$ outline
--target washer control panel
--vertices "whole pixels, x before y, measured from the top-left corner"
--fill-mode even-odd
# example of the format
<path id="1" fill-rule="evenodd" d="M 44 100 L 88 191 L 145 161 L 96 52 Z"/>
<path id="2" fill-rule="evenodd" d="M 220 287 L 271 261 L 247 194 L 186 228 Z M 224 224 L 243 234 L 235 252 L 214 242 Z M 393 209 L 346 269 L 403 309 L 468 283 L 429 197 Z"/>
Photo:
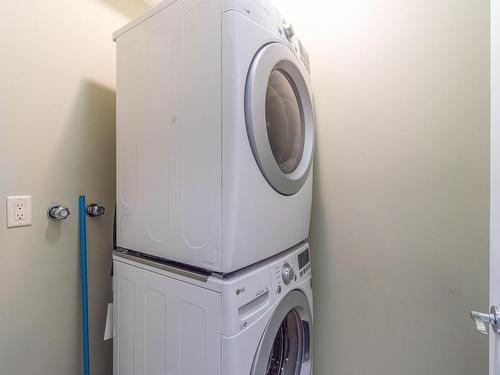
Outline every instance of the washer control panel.
<path id="1" fill-rule="evenodd" d="M 278 295 L 289 289 L 293 289 L 293 285 L 310 275 L 310 267 L 309 250 L 307 249 L 297 255 L 292 256 L 275 264 L 271 268 L 271 277 L 274 293 Z"/>

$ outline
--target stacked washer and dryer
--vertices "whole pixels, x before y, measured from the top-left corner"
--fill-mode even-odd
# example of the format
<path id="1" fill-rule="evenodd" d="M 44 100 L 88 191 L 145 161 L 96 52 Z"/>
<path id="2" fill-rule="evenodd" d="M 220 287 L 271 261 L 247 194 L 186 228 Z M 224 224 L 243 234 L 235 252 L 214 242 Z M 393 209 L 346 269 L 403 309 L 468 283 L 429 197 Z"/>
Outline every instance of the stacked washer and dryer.
<path id="1" fill-rule="evenodd" d="M 311 210 L 314 121 L 308 55 L 292 28 L 267 0 L 166 0 L 113 34 L 117 45 L 117 249 L 114 253 L 114 375 L 171 375 L 310 375 L 312 371 L 312 295 L 309 247 L 307 242 Z"/>

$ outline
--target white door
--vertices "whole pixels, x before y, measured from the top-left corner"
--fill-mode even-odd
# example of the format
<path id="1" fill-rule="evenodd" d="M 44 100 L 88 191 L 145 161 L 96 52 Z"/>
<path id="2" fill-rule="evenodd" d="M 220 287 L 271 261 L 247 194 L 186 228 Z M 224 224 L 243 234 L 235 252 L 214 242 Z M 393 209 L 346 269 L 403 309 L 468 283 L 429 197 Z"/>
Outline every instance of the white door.
<path id="1" fill-rule="evenodd" d="M 490 137 L 491 141 L 490 166 L 491 191 L 490 196 L 490 304 L 490 312 L 482 314 L 475 312 L 471 312 L 471 316 L 475 321 L 480 332 L 486 334 L 490 333 L 489 342 L 489 356 L 490 360 L 489 375 L 500 375 L 500 309 L 500 263 L 500 0 L 491 0 L 491 66 L 490 70 L 491 80 L 491 128 Z"/>
<path id="2" fill-rule="evenodd" d="M 491 209 L 490 238 L 490 305 L 500 307 L 500 33 L 500 0 L 491 0 L 491 6 L 491 84 L 491 152 L 490 156 L 491 160 L 491 199 L 490 203 Z M 490 334 L 490 374 L 500 374 L 500 334 Z"/>
<path id="3" fill-rule="evenodd" d="M 309 72 L 296 55 L 287 47 L 280 43 L 272 43 L 263 47 L 255 56 L 248 77 L 245 96 L 245 110 L 247 131 L 253 153 L 262 173 L 270 185 L 279 193 L 285 195 L 292 195 L 298 192 L 306 182 L 312 164 L 314 140 L 314 118 L 310 87 L 308 81 Z"/>

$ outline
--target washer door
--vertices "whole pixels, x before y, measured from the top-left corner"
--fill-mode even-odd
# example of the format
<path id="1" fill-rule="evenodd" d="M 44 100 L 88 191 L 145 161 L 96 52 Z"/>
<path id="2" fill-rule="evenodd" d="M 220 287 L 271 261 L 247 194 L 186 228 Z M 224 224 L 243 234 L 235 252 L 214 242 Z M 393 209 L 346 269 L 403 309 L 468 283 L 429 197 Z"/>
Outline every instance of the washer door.
<path id="1" fill-rule="evenodd" d="M 247 80 L 245 98 L 245 111 L 247 132 L 253 153 L 261 171 L 268 182 L 277 192 L 286 195 L 292 195 L 298 192 L 306 182 L 312 163 L 314 140 L 314 116 L 311 95 L 305 75 L 308 74 L 302 66 L 299 60 L 289 48 L 280 43 L 272 43 L 263 47 L 255 56 Z"/>
<path id="2" fill-rule="evenodd" d="M 310 375 L 302 371 L 303 368 L 310 369 L 310 366 L 304 366 L 311 361 L 311 341 L 312 317 L 307 299 L 303 293 L 295 289 L 287 295 L 281 302 L 276 310 L 263 335 L 254 359 L 251 375 Z"/>

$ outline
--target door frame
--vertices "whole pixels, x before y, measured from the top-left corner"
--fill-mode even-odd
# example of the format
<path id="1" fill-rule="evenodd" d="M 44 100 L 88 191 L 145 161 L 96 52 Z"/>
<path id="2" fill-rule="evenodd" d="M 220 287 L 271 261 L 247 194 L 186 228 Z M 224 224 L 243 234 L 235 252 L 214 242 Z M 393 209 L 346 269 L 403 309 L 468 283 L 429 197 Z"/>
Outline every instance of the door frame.
<path id="1" fill-rule="evenodd" d="M 490 29 L 490 41 L 491 45 L 490 66 L 490 168 L 490 286 L 490 306 L 500 306 L 500 273 L 494 270 L 500 270 L 500 0 L 491 0 L 490 17 L 491 22 Z M 500 372 L 500 336 L 490 331 L 489 340 L 489 371 L 490 375 Z"/>

